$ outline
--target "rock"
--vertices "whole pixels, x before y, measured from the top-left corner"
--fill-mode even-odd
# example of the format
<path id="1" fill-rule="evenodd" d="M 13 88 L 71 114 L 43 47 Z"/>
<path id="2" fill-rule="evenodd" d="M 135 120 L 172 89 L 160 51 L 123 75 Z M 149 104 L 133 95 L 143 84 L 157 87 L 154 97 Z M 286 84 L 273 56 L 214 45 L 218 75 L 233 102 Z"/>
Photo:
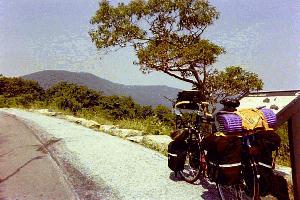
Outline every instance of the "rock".
<path id="1" fill-rule="evenodd" d="M 130 136 L 132 137 L 127 137 L 126 139 L 133 142 L 137 143 L 141 143 L 143 139 L 143 136 Z"/>
<path id="2" fill-rule="evenodd" d="M 81 124 L 79 123 L 81 122 L 83 118 L 79 118 L 69 115 L 65 115 L 63 118 L 71 122 L 73 122 L 77 124 Z"/>
<path id="3" fill-rule="evenodd" d="M 82 125 L 89 128 L 98 129 L 100 128 L 100 124 L 98 122 L 91 120 L 87 120 L 83 118 L 79 118 L 69 115 L 67 115 L 63 118 L 71 122 L 75 122 L 74 123 Z"/>
<path id="4" fill-rule="evenodd" d="M 81 119 L 80 124 L 86 127 L 94 129 L 98 129 L 100 128 L 100 124 L 97 122 L 92 120 L 88 120 L 81 118 L 79 119 Z"/>
<path id="5" fill-rule="evenodd" d="M 113 135 L 123 138 L 125 138 L 135 136 L 142 136 L 143 134 L 143 132 L 141 131 L 136 130 L 132 129 L 122 129 L 114 128 L 116 129 L 111 129 L 109 132 Z"/>
<path id="6" fill-rule="evenodd" d="M 38 110 L 30 110 L 41 114 L 42 114 L 50 116 L 56 116 L 62 114 L 61 112 L 54 112 L 53 110 L 49 109 L 40 109 Z"/>
<path id="7" fill-rule="evenodd" d="M 110 132 L 112 130 L 117 128 L 117 126 L 113 125 L 101 125 L 99 129 L 101 131 L 106 132 Z"/>

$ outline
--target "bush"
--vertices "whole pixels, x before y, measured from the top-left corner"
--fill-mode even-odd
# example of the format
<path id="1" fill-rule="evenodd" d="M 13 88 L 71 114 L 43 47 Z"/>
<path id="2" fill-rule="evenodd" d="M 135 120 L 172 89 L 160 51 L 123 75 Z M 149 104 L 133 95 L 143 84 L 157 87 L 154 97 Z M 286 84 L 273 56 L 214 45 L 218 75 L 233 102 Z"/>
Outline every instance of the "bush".
<path id="1" fill-rule="evenodd" d="M 74 114 L 75 114 L 79 111 L 84 108 L 90 108 L 94 106 L 98 106 L 99 104 L 99 98 L 101 97 L 101 93 L 95 91 L 83 86 L 77 86 L 79 85 L 63 82 L 61 82 L 49 88 L 46 92 L 46 99 L 49 105 L 50 104 L 55 105 L 60 109 L 65 110 L 69 110 Z"/>
<path id="2" fill-rule="evenodd" d="M 6 107 L 6 97 L 5 99 L 4 95 L 0 95 L 0 108 Z"/>
<path id="3" fill-rule="evenodd" d="M 174 126 L 175 119 L 175 115 L 172 112 L 168 107 L 162 105 L 158 105 L 154 110 L 155 117 L 156 116 L 159 120 L 159 121 L 164 123 L 170 126 Z"/>
<path id="4" fill-rule="evenodd" d="M 169 126 L 164 124 L 155 116 L 152 116 L 145 119 L 132 119 L 134 120 L 125 119 L 115 122 L 121 127 L 119 128 L 123 128 L 134 129 L 139 130 L 144 132 L 144 134 L 165 135 L 170 135 L 170 133 L 172 130 L 173 129 Z"/>
<path id="5" fill-rule="evenodd" d="M 291 166 L 290 159 L 290 150 L 289 146 L 288 131 L 288 124 L 287 122 L 283 124 L 276 130 L 276 133 L 280 136 L 281 140 L 281 144 L 279 149 L 278 151 L 278 155 L 276 163 L 282 165 L 287 166 Z"/>

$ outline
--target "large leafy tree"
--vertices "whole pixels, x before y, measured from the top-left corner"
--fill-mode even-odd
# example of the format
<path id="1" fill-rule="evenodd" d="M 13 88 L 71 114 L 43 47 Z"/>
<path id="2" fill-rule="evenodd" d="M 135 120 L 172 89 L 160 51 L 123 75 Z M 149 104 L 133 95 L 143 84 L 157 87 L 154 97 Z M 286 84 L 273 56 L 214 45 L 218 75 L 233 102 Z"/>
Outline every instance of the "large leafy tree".
<path id="1" fill-rule="evenodd" d="M 138 60 L 134 63 L 139 65 L 142 72 L 147 73 L 154 71 L 159 71 L 178 79 L 192 84 L 194 88 L 199 90 L 201 96 L 205 99 L 216 99 L 219 94 L 210 94 L 218 91 L 211 88 L 220 85 L 218 77 L 225 79 L 227 73 L 232 71 L 228 70 L 221 72 L 213 70 L 212 66 L 216 61 L 218 56 L 226 52 L 224 48 L 204 38 L 203 34 L 207 27 L 213 24 L 219 17 L 219 12 L 208 1 L 202 0 L 132 0 L 128 4 L 120 3 L 116 6 L 111 5 L 108 1 L 104 0 L 99 3 L 99 8 L 94 16 L 92 17 L 91 22 L 94 26 L 90 31 L 91 39 L 98 49 L 112 49 L 120 47 L 132 46 L 136 53 Z M 241 70 L 239 76 L 243 76 L 239 79 L 244 83 L 250 83 L 248 87 L 238 89 L 262 89 L 262 83 L 255 74 L 247 74 L 249 73 Z M 244 85 L 238 81 L 231 84 L 230 87 L 235 88 L 235 84 Z M 256 83 L 248 82 L 249 77 L 243 75 L 250 75 L 250 79 Z M 223 87 L 223 92 L 231 90 Z"/>

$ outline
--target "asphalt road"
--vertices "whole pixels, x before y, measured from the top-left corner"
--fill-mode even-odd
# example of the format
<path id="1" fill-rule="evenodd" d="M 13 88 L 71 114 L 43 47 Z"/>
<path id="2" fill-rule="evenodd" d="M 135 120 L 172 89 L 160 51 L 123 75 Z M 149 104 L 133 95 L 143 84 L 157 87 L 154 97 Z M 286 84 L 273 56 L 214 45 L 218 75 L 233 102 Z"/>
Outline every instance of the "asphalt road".
<path id="1" fill-rule="evenodd" d="M 34 132 L 23 123 L 12 116 L 0 112 L 0 199 L 28 199 L 32 200 L 39 199 L 77 199 L 76 195 L 71 188 L 69 183 L 65 178 L 59 167 L 49 154 L 43 148 L 40 142 L 35 136 Z"/>

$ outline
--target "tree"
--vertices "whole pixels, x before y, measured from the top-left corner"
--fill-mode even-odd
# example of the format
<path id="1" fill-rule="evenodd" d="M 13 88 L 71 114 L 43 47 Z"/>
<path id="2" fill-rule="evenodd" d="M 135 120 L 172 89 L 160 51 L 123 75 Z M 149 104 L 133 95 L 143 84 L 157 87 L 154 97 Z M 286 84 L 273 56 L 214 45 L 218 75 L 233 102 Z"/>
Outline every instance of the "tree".
<path id="1" fill-rule="evenodd" d="M 211 99 L 213 95 L 210 95 L 212 85 L 209 81 L 216 80 L 214 76 L 221 76 L 220 73 L 212 69 L 212 65 L 216 62 L 217 57 L 225 52 L 224 48 L 213 43 L 207 39 L 203 38 L 203 34 L 207 27 L 213 24 L 215 20 L 219 18 L 219 12 L 207 0 L 132 0 L 128 4 L 120 3 L 116 6 L 112 6 L 107 0 L 104 0 L 99 3 L 99 8 L 94 16 L 92 17 L 91 22 L 95 27 L 89 31 L 92 41 L 98 49 L 113 49 L 119 47 L 133 46 L 139 61 L 133 62 L 140 66 L 140 70 L 144 73 L 148 73 L 152 71 L 159 71 L 178 79 L 192 84 L 194 88 L 200 91 L 199 95 L 204 99 Z M 252 89 L 256 87 L 249 87 Z"/>
<path id="2" fill-rule="evenodd" d="M 173 121 L 174 123 L 174 116 L 171 110 L 167 107 L 163 105 L 158 105 L 158 106 L 154 108 L 154 113 L 157 118 L 162 122 L 166 124 L 172 124 Z"/>
<path id="3" fill-rule="evenodd" d="M 216 70 L 207 77 L 207 83 L 206 87 L 208 92 L 211 96 L 210 101 L 214 103 L 221 98 L 232 95 L 238 94 L 242 92 L 248 92 L 252 90 L 261 90 L 263 87 L 263 83 L 261 79 L 259 79 L 258 75 L 254 73 L 245 70 L 239 66 L 230 66 L 221 71 Z"/>

